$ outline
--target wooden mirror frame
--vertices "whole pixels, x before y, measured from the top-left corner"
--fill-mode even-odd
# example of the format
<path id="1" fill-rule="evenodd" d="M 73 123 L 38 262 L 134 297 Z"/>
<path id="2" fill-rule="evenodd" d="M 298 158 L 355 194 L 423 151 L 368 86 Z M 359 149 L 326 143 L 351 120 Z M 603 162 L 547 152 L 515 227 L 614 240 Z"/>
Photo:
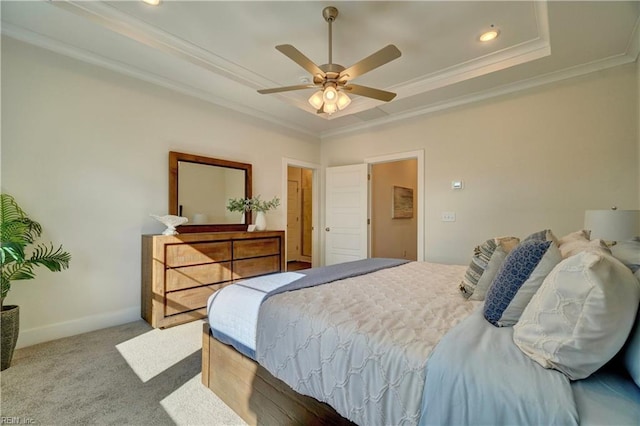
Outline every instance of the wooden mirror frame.
<path id="1" fill-rule="evenodd" d="M 252 198 L 252 165 L 247 163 L 243 163 L 213 158 L 171 151 L 169 153 L 169 206 L 168 210 L 170 215 L 178 215 L 178 164 L 180 161 L 244 170 L 245 172 L 245 198 Z M 245 213 L 245 219 L 244 224 L 187 224 L 179 226 L 177 229 L 179 233 L 214 232 L 229 231 L 247 231 L 247 224 L 251 223 L 252 217 L 251 210 Z"/>

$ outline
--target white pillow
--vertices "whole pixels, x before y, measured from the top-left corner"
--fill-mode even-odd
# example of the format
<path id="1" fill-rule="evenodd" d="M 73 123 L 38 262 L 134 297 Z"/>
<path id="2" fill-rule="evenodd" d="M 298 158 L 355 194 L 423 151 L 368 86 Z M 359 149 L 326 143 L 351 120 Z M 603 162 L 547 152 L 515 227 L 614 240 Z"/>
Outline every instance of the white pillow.
<path id="1" fill-rule="evenodd" d="M 545 279 L 541 287 L 528 304 L 514 328 L 513 341 L 524 353 L 544 367 L 559 370 L 574 380 L 586 378 L 610 360 L 623 346 L 633 325 L 640 300 L 640 284 L 627 267 L 610 255 L 597 251 L 584 251 L 559 263 Z"/>
<path id="2" fill-rule="evenodd" d="M 579 241 L 584 240 L 589 241 L 591 232 L 590 230 L 586 230 L 582 230 L 576 231 L 566 235 L 556 241 L 559 246 L 574 241 Z"/>
<path id="3" fill-rule="evenodd" d="M 564 259 L 584 251 L 600 251 L 606 254 L 611 254 L 611 250 L 609 249 L 604 241 L 600 239 L 594 239 L 596 240 L 584 241 L 574 241 L 564 244 L 560 247 L 560 251 Z"/>

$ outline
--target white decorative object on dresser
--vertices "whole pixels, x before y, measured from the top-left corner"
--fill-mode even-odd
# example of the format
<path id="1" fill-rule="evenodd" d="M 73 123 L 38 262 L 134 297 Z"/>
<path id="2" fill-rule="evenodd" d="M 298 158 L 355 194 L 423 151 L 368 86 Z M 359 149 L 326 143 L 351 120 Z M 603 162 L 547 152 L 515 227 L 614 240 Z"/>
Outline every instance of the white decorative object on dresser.
<path id="1" fill-rule="evenodd" d="M 141 310 L 143 319 L 156 328 L 164 328 L 206 317 L 206 302 L 209 296 L 219 289 L 240 279 L 284 271 L 284 231 L 268 231 L 266 232 L 226 232 L 196 233 L 176 235 L 142 235 L 142 283 Z"/>

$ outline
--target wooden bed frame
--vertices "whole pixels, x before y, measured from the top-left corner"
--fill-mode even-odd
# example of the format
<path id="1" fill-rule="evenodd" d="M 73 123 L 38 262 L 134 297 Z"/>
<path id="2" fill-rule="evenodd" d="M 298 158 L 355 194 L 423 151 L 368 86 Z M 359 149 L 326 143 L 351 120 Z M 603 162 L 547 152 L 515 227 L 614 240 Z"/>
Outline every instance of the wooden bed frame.
<path id="1" fill-rule="evenodd" d="M 204 385 L 210 389 L 245 421 L 251 425 L 355 425 L 341 416 L 331 407 L 310 397 L 299 394 L 283 382 L 272 375 L 264 368 L 254 361 L 212 337 L 208 323 L 203 325 L 202 368 L 202 380 Z"/>

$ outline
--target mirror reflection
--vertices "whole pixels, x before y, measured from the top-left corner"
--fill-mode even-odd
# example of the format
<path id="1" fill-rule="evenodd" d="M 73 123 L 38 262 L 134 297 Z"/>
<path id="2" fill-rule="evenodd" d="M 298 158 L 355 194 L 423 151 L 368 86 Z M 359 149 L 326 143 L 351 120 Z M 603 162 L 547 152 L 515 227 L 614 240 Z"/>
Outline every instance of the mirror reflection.
<path id="1" fill-rule="evenodd" d="M 178 229 L 178 233 L 232 231 L 246 231 L 247 223 L 251 223 L 251 212 L 229 212 L 226 208 L 229 198 L 252 198 L 252 166 L 248 163 L 242 163 L 228 160 L 170 151 L 169 156 L 169 214 L 187 217 L 189 221 Z"/>
<path id="2" fill-rule="evenodd" d="M 244 219 L 244 214 L 239 212 L 230 212 L 225 208 L 229 198 L 245 198 L 245 171 L 236 169 L 179 161 L 178 166 L 178 212 L 180 216 L 188 217 L 190 224 L 242 224 Z"/>

